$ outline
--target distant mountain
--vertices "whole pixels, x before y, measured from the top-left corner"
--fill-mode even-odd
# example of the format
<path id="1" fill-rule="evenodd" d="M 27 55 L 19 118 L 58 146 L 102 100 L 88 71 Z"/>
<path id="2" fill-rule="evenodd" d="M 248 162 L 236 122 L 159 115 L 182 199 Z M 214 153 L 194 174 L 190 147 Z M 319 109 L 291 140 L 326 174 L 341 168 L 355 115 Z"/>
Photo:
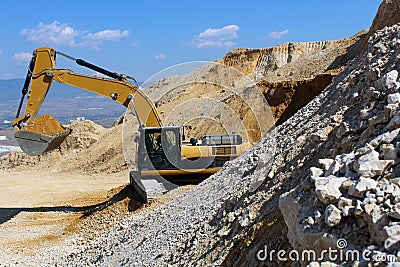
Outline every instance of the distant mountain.
<path id="1" fill-rule="evenodd" d="M 5 101 L 18 99 L 20 97 L 23 84 L 23 79 L 11 79 L 9 80 L 0 80 L 0 97 L 1 101 Z"/>
<path id="2" fill-rule="evenodd" d="M 51 89 L 48 94 L 48 97 L 61 99 L 66 98 L 70 98 L 92 96 L 97 96 L 96 94 L 77 88 L 72 86 L 61 84 L 54 82 L 52 85 Z M 24 83 L 24 79 L 10 79 L 8 80 L 0 80 L 0 97 L 1 101 L 19 100 L 21 96 L 21 91 Z"/>

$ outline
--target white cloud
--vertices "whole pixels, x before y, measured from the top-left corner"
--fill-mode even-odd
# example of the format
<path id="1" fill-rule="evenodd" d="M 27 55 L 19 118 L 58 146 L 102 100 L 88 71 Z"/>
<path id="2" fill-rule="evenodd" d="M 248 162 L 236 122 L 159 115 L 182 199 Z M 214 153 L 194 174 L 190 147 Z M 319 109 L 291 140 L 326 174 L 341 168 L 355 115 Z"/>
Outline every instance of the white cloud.
<path id="1" fill-rule="evenodd" d="M 22 53 L 18 53 L 13 55 L 13 59 L 20 63 L 27 63 L 31 60 L 32 54 L 27 52 L 20 52 Z"/>
<path id="2" fill-rule="evenodd" d="M 104 41 L 118 41 L 122 38 L 129 37 L 129 30 L 112 30 L 108 29 L 93 33 L 89 33 L 83 30 L 77 30 L 66 23 L 61 24 L 60 22 L 55 21 L 50 24 L 39 23 L 35 28 L 21 30 L 21 35 L 26 35 L 26 40 L 47 45 L 68 46 L 72 47 L 81 46 L 91 47 L 98 49 L 102 45 Z"/>
<path id="3" fill-rule="evenodd" d="M 4 79 L 17 78 L 21 76 L 19 76 L 15 73 L 11 72 L 13 73 L 8 73 L 4 74 L 1 76 L 0 77 L 0 78 Z"/>
<path id="4" fill-rule="evenodd" d="M 161 60 L 166 59 L 166 56 L 165 55 L 161 53 L 161 54 L 155 56 L 156 59 Z"/>
<path id="5" fill-rule="evenodd" d="M 52 23 L 47 25 L 40 22 L 36 28 L 30 29 L 22 29 L 21 34 L 27 36 L 27 40 L 38 43 L 56 45 L 76 46 L 75 38 L 83 33 L 74 29 L 66 23 L 60 24 L 57 20 Z"/>
<path id="6" fill-rule="evenodd" d="M 84 39 L 86 39 L 96 41 L 104 41 L 106 40 L 117 41 L 121 38 L 130 36 L 129 35 L 129 31 L 127 30 L 122 31 L 122 32 L 119 30 L 105 30 L 92 34 L 90 33 L 85 36 L 81 37 Z"/>
<path id="7" fill-rule="evenodd" d="M 0 54 L 4 53 L 2 52 L 4 51 L 0 49 Z"/>
<path id="8" fill-rule="evenodd" d="M 127 30 L 122 31 L 118 30 L 102 30 L 104 31 L 100 31 L 93 34 L 90 33 L 86 35 L 80 36 L 83 41 L 80 45 L 84 46 L 88 46 L 96 48 L 100 48 L 98 47 L 103 44 L 104 41 L 118 41 L 122 38 L 128 37 L 129 35 L 129 31 Z"/>
<path id="9" fill-rule="evenodd" d="M 133 41 L 135 42 L 132 42 L 131 46 L 133 47 L 137 47 L 141 44 L 137 41 Z"/>
<path id="10" fill-rule="evenodd" d="M 279 39 L 288 34 L 289 31 L 286 28 L 286 30 L 278 32 L 279 31 L 275 31 L 268 34 L 267 37 L 270 39 Z"/>
<path id="11" fill-rule="evenodd" d="M 194 46 L 198 48 L 205 48 L 209 47 L 214 48 L 226 48 L 234 46 L 236 44 L 230 40 L 238 38 L 238 34 L 237 33 L 240 27 L 236 25 L 228 25 L 221 28 L 213 29 L 215 28 L 209 28 L 197 35 L 191 43 Z"/>

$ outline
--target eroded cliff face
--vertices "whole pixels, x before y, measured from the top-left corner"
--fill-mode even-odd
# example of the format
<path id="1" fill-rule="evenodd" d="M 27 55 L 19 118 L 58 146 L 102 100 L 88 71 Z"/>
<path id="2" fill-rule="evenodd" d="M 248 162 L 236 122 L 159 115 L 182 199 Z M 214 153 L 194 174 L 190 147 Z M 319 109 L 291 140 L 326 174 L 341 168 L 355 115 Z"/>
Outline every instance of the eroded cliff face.
<path id="1" fill-rule="evenodd" d="M 270 82 L 266 80 L 259 83 L 260 88 L 262 88 L 266 99 L 270 107 L 272 113 L 276 119 L 276 125 L 279 125 L 295 114 L 297 110 L 304 106 L 330 84 L 332 80 L 336 75 L 332 73 L 323 73 L 311 78 L 307 78 L 299 80 L 293 80 L 277 82 Z"/>
<path id="2" fill-rule="evenodd" d="M 348 60 L 353 58 L 358 51 L 360 39 L 365 37 L 367 31 L 363 31 L 351 37 L 341 40 L 314 42 L 299 42 L 295 43 L 287 42 L 271 48 L 255 49 L 243 49 L 241 48 L 233 50 L 217 62 L 236 68 L 253 79 L 257 81 L 267 80 L 271 82 L 306 79 L 325 72 L 339 68 L 345 64 Z"/>

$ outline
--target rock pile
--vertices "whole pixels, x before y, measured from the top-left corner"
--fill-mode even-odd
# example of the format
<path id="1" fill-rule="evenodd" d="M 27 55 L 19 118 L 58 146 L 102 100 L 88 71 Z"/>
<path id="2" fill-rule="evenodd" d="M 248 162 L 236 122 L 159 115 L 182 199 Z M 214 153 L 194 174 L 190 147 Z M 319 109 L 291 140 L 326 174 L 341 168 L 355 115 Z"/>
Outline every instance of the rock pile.
<path id="1" fill-rule="evenodd" d="M 370 255 L 380 255 L 386 257 L 400 257 L 400 135 L 400 84 L 399 80 L 400 62 L 400 24 L 377 32 L 369 39 L 369 46 L 366 55 L 349 67 L 354 70 L 337 86 L 337 90 L 353 104 L 357 103 L 355 110 L 359 113 L 345 118 L 332 132 L 332 137 L 327 145 L 330 149 L 328 158 L 319 158 L 319 165 L 309 168 L 310 174 L 301 185 L 280 198 L 280 208 L 288 226 L 288 238 L 293 247 L 300 250 L 308 249 L 323 250 L 335 243 L 333 241 L 343 238 L 347 240 L 347 249 L 356 249 Z M 341 108 L 355 108 L 349 105 Z M 301 222 L 293 221 L 293 216 Z"/>
<path id="2" fill-rule="evenodd" d="M 73 122 L 65 127 L 72 129 L 71 134 L 65 139 L 58 150 L 54 150 L 39 156 L 30 156 L 20 151 L 14 151 L 7 155 L 0 157 L 0 165 L 2 170 L 18 170 L 25 169 L 28 165 L 30 168 L 45 169 L 52 171 L 56 170 L 55 166 L 65 162 L 69 157 L 73 158 L 78 154 L 95 144 L 106 131 L 102 126 L 98 125 L 91 121 L 87 120 L 82 122 Z M 60 126 L 57 120 L 49 115 L 37 117 L 40 119 L 35 119 L 33 125 L 29 125 L 29 130 L 38 132 L 50 135 L 54 132 L 64 128 Z M 75 166 L 80 165 L 75 162 Z"/>

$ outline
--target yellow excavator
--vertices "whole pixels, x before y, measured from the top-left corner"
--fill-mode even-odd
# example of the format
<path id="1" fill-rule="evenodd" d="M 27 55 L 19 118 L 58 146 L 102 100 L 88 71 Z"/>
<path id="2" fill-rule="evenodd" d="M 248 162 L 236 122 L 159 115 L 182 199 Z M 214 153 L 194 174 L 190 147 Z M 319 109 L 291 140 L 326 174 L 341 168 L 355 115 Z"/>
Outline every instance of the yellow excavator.
<path id="1" fill-rule="evenodd" d="M 16 118 L 12 123 L 15 131 L 15 137 L 24 153 L 29 155 L 36 156 L 59 147 L 65 138 L 70 134 L 71 130 L 67 129 L 53 135 L 48 135 L 29 131 L 29 125 L 33 122 L 44 101 L 53 81 L 73 86 L 99 94 L 115 101 L 130 109 L 135 115 L 138 121 L 139 138 L 131 142 L 137 142 L 137 170 L 130 171 L 130 182 L 137 193 L 141 202 L 146 203 L 148 199 L 147 192 L 150 186 L 145 182 L 152 180 L 157 182 L 163 190 L 169 190 L 180 184 L 196 181 L 200 181 L 221 169 L 224 163 L 240 155 L 250 146 L 249 142 L 244 142 L 239 134 L 223 134 L 203 136 L 200 143 L 196 138 L 191 138 L 189 143 L 183 141 L 183 126 L 164 126 L 161 118 L 154 103 L 140 88 L 134 78 L 107 70 L 81 59 L 77 59 L 51 48 L 39 48 L 34 50 L 22 91 L 22 95 Z M 56 68 L 56 55 L 72 60 L 77 64 L 107 76 L 107 78 L 79 73 L 63 68 Z M 20 113 L 27 95 L 24 113 Z M 135 85 L 128 81 L 133 80 Z"/>

